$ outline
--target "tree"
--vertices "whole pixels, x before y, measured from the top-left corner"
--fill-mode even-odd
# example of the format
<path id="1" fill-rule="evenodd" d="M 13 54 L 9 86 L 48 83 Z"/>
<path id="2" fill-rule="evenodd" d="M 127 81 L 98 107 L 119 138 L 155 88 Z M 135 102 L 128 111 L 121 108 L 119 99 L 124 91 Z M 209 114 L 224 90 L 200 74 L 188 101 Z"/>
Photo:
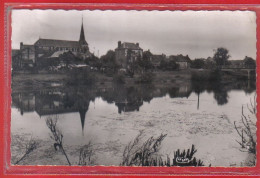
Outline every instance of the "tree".
<path id="1" fill-rule="evenodd" d="M 191 66 L 193 68 L 200 69 L 205 67 L 205 61 L 202 59 L 194 59 L 196 60 L 192 61 Z"/>
<path id="2" fill-rule="evenodd" d="M 60 61 L 64 62 L 66 65 L 67 68 L 68 66 L 68 65 L 75 62 L 75 61 L 79 61 L 80 59 L 75 56 L 71 51 L 67 51 L 69 52 L 64 52 L 63 54 L 59 55 L 59 57 Z"/>
<path id="3" fill-rule="evenodd" d="M 144 51 L 143 54 L 143 59 L 146 60 L 150 61 L 153 55 L 149 50 L 148 51 Z"/>
<path id="4" fill-rule="evenodd" d="M 91 66 L 96 67 L 99 69 L 101 68 L 102 64 L 100 59 L 94 55 L 92 55 L 87 58 L 86 59 L 86 64 Z"/>
<path id="5" fill-rule="evenodd" d="M 115 52 L 113 50 L 109 50 L 106 54 L 106 55 L 101 56 L 100 60 L 101 60 L 102 65 L 106 68 L 112 69 L 114 71 L 118 69 L 119 67 L 119 66 L 116 61 L 115 58 Z"/>
<path id="6" fill-rule="evenodd" d="M 162 60 L 161 60 L 159 68 L 162 70 L 169 70 L 169 71 L 178 69 L 179 67 L 179 65 L 173 60 L 168 61 Z"/>
<path id="7" fill-rule="evenodd" d="M 115 52 L 113 50 L 109 50 L 105 55 L 101 56 L 100 60 L 101 59 L 104 63 L 112 62 L 115 62 Z"/>
<path id="8" fill-rule="evenodd" d="M 151 62 L 152 53 L 148 50 L 149 51 L 144 51 L 143 53 L 143 57 L 139 56 L 138 57 L 136 61 L 133 62 L 136 62 L 139 67 L 140 67 L 142 71 L 146 71 L 153 68 L 153 66 Z"/>
<path id="9" fill-rule="evenodd" d="M 166 70 L 167 66 L 167 62 L 165 60 L 161 60 L 160 63 L 159 68 L 162 70 Z"/>
<path id="10" fill-rule="evenodd" d="M 255 68 L 256 66 L 256 62 L 253 58 L 245 56 L 244 61 L 245 68 L 246 67 L 251 68 Z"/>
<path id="11" fill-rule="evenodd" d="M 224 67 L 227 63 L 230 56 L 228 53 L 230 52 L 226 49 L 221 47 L 222 48 L 218 48 L 215 52 L 213 59 L 216 63 L 218 67 L 219 66 L 223 66 L 224 64 Z"/>
<path id="12" fill-rule="evenodd" d="M 150 60 L 151 59 L 145 58 L 138 60 L 138 65 L 145 71 L 153 68 L 153 66 Z"/>

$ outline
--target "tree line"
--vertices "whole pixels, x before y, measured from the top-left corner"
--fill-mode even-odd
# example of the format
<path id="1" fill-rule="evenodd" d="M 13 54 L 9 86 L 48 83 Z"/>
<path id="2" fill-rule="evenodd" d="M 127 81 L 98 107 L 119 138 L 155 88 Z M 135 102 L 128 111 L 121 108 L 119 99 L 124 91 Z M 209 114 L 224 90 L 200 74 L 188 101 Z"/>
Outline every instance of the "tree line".
<path id="1" fill-rule="evenodd" d="M 215 50 L 213 51 L 215 51 L 214 55 L 212 59 L 208 58 L 208 59 L 201 58 L 197 58 L 192 61 L 191 64 L 191 68 L 201 69 L 203 68 L 207 68 L 209 69 L 217 67 L 229 66 L 232 64 L 229 60 L 230 57 L 229 52 L 226 48 L 222 48 L 222 47 Z M 256 62 L 253 58 L 246 56 L 245 57 L 242 62 L 242 66 L 239 67 L 243 67 L 250 68 L 255 68 L 256 66 Z"/>
<path id="2" fill-rule="evenodd" d="M 128 72 L 132 73 L 141 72 L 145 72 L 150 71 L 154 69 L 162 70 L 171 71 L 179 69 L 179 64 L 173 59 L 167 59 L 166 57 L 160 60 L 159 66 L 155 66 L 152 60 L 153 54 L 149 50 L 143 52 L 143 56 L 138 56 L 136 60 L 128 64 Z M 226 48 L 221 47 L 214 50 L 214 56 L 206 58 L 208 59 L 202 58 L 197 58 L 193 60 L 186 56 L 187 61 L 191 68 L 200 69 L 213 69 L 230 66 L 233 63 L 229 60 L 231 56 Z M 109 50 L 107 53 L 99 58 L 94 55 L 90 56 L 85 59 L 85 63 L 90 66 L 95 68 L 98 70 L 104 70 L 113 72 L 117 72 L 123 66 L 116 61 L 116 56 L 115 51 Z M 67 52 L 59 56 L 59 59 L 68 66 L 68 65 L 80 60 L 78 57 L 74 56 L 72 52 Z M 244 65 L 239 67 L 253 68 L 257 67 L 256 66 L 256 61 L 250 57 L 246 56 L 240 64 Z"/>

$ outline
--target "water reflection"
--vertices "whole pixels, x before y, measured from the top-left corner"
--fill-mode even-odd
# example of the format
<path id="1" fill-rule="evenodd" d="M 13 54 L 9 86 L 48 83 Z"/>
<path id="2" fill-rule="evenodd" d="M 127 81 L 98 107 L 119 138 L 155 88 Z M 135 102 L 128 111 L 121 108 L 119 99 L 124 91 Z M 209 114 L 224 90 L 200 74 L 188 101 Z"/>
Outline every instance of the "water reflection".
<path id="1" fill-rule="evenodd" d="M 206 81 L 199 81 L 201 82 L 193 81 L 191 83 L 192 87 L 192 91 L 196 93 L 198 95 L 197 108 L 198 110 L 199 108 L 199 99 L 200 93 L 202 93 L 205 91 L 214 93 L 214 98 L 216 101 L 218 105 L 223 105 L 228 103 L 228 97 L 229 99 L 228 93 L 229 91 L 234 90 L 242 90 L 246 93 L 251 93 L 255 91 L 256 87 L 256 83 L 252 81 L 248 80 L 249 81 L 243 80 L 239 80 L 235 83 L 234 82 L 230 83 L 212 82 Z"/>
<path id="2" fill-rule="evenodd" d="M 250 93 L 256 90 L 255 82 L 245 81 L 238 81 L 235 83 L 225 83 L 195 82 L 183 84 L 180 86 L 168 87 L 166 86 L 156 87 L 152 85 L 137 85 L 133 86 L 117 85 L 110 87 L 105 87 L 93 88 L 85 86 L 73 88 L 74 87 L 57 87 L 50 89 L 45 89 L 37 91 L 13 91 L 12 96 L 12 105 L 19 109 L 21 116 L 26 112 L 30 112 L 35 111 L 40 116 L 59 114 L 65 113 L 78 112 L 82 126 L 82 130 L 84 130 L 85 117 L 89 107 L 90 101 L 94 101 L 98 96 L 108 103 L 114 103 L 118 109 L 118 113 L 127 112 L 139 111 L 140 107 L 146 102 L 150 102 L 153 98 L 162 97 L 168 94 L 170 98 L 189 97 L 192 92 L 196 93 L 198 97 L 197 102 L 197 109 L 199 109 L 199 104 L 200 94 L 206 91 L 214 93 L 214 98 L 218 105 L 222 105 L 227 104 L 229 99 L 228 92 L 232 90 L 244 90 L 245 93 Z"/>
<path id="3" fill-rule="evenodd" d="M 186 147 L 188 142 L 189 145 L 196 144 L 201 151 L 204 160 L 208 160 L 207 165 L 211 163 L 228 166 L 233 165 L 233 160 L 238 166 L 239 160 L 243 159 L 240 154 L 239 150 L 234 147 L 238 144 L 234 141 L 237 135 L 233 126 L 233 122 L 240 118 L 241 105 L 248 103 L 249 99 L 253 94 L 255 90 L 255 82 L 241 81 L 230 83 L 189 82 L 167 86 L 145 85 L 98 85 L 94 87 L 81 86 L 77 87 L 61 87 L 44 88 L 37 90 L 13 89 L 12 98 L 12 106 L 18 109 L 12 109 L 12 133 L 19 132 L 18 136 L 11 142 L 16 145 L 21 142 L 20 135 L 24 135 L 19 130 L 21 127 L 25 133 L 33 133 L 35 138 L 40 138 L 44 145 L 51 145 L 50 147 L 43 147 L 47 150 L 40 154 L 39 159 L 46 156 L 53 157 L 56 153 L 49 141 L 49 131 L 44 123 L 47 118 L 58 115 L 60 118 L 58 123 L 58 127 L 64 136 L 64 142 L 66 145 L 66 150 L 73 164 L 81 152 L 81 164 L 92 164 L 89 157 L 97 162 L 93 164 L 112 165 L 111 161 L 116 165 L 121 162 L 120 157 L 116 155 L 122 155 L 123 146 L 130 142 L 130 138 L 134 138 L 136 131 L 145 129 L 146 133 L 149 134 L 168 132 L 169 137 L 165 142 L 165 149 L 172 148 L 175 150 Z M 90 150 L 81 150 L 82 146 L 89 143 L 93 140 L 94 150 L 98 150 L 94 159 Z M 213 150 L 212 154 L 217 160 L 212 162 L 207 150 Z M 33 156 L 38 156 L 42 148 L 35 152 Z M 40 164 L 50 164 L 44 160 Z M 218 149 L 214 150 L 214 145 L 218 145 Z M 92 156 L 83 156 L 90 152 Z M 220 151 L 222 156 L 219 159 Z M 212 148 L 207 147 L 211 144 Z M 222 150 L 228 150 L 223 153 Z M 14 161 L 18 160 L 16 156 Z M 234 154 L 235 150 L 239 151 Z M 224 105 L 226 107 L 218 107 Z M 187 140 L 183 142 L 183 138 Z M 109 159 L 113 156 L 113 160 Z"/>

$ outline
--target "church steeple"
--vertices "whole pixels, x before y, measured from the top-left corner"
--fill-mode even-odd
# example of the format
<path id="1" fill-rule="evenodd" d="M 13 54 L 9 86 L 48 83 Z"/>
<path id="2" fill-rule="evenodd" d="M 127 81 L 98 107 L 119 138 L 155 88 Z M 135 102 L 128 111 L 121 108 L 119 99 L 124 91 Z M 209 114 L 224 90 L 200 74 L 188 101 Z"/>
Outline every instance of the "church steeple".
<path id="1" fill-rule="evenodd" d="M 88 109 L 80 109 L 79 112 L 81 121 L 82 131 L 82 135 L 84 135 L 84 132 L 85 118 L 87 110 Z"/>
<path id="2" fill-rule="evenodd" d="M 85 46 L 87 46 L 88 45 L 85 39 L 84 29 L 83 24 L 83 16 L 82 18 L 82 22 L 80 36 L 79 41 L 80 45 Z"/>

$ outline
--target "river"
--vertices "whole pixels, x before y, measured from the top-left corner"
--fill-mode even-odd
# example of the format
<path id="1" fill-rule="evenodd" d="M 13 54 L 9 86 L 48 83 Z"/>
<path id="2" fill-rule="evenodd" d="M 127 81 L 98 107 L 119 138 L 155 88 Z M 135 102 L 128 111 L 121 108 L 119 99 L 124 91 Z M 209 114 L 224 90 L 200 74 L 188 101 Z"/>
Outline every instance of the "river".
<path id="1" fill-rule="evenodd" d="M 148 86 L 122 86 L 91 88 L 82 86 L 72 87 L 56 87 L 39 90 L 30 90 L 12 91 L 11 128 L 12 141 L 11 148 L 12 155 L 11 159 L 13 164 L 22 156 L 26 146 L 30 139 L 38 140 L 38 147 L 28 157 L 22 160 L 19 164 L 30 165 L 68 165 L 67 161 L 61 152 L 56 152 L 53 146 L 54 142 L 50 137 L 51 133 L 46 124 L 46 118 L 57 118 L 57 127 L 62 134 L 64 148 L 72 165 L 77 165 L 79 161 L 80 148 L 87 144 L 91 145 L 91 159 L 87 165 L 121 165 L 124 147 L 142 131 L 144 140 L 152 136 L 157 137 L 162 133 L 167 135 L 161 145 L 160 154 L 172 156 L 177 149 L 189 149 L 193 143 L 197 151 L 195 156 L 203 161 L 204 165 L 218 166 L 247 166 L 248 159 L 252 157 L 249 153 L 241 151 L 240 145 L 235 141 L 241 139 L 234 128 L 234 121 L 241 124 L 241 110 L 242 106 L 246 107 L 255 97 L 255 84 L 250 84 L 246 82 L 223 86 L 218 84 L 210 86 L 202 83 L 193 83 L 172 88 Z M 245 109 L 246 115 L 250 113 Z"/>

